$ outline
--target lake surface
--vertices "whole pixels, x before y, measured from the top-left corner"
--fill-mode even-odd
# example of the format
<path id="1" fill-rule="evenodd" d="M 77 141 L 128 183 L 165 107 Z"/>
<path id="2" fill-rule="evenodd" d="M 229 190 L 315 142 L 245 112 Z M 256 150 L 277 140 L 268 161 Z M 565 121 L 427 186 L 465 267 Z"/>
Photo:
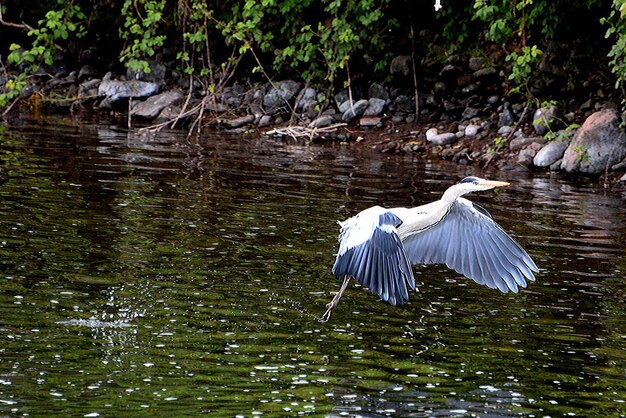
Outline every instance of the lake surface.
<path id="1" fill-rule="evenodd" d="M 574 182 L 555 174 L 484 173 L 478 168 L 432 163 L 407 156 L 384 155 L 359 146 L 307 144 L 249 138 L 207 136 L 187 138 L 184 133 L 134 134 L 112 123 L 92 124 L 52 118 L 46 122 L 24 122 L 0 129 L 0 415 L 65 416 L 176 416 L 204 414 L 214 416 L 490 416 L 626 416 L 626 192 L 604 189 L 599 181 Z M 438 199 L 447 186 L 470 174 L 510 181 L 508 188 L 468 196 L 488 209 L 497 221 L 526 248 L 541 269 L 536 282 L 518 294 L 503 294 L 479 285 L 441 266 L 414 267 L 419 290 L 404 307 L 396 307 L 377 301 L 377 297 L 352 283 L 328 324 L 317 321 L 342 281 L 331 276 L 338 231 L 336 223 L 371 205 L 414 206 Z"/>

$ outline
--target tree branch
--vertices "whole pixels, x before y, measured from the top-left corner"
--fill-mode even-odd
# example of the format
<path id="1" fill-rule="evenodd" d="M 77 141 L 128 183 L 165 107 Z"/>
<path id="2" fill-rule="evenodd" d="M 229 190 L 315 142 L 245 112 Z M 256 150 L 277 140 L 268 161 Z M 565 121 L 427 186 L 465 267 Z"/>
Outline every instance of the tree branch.
<path id="1" fill-rule="evenodd" d="M 0 0 L 0 24 L 4 26 L 12 27 L 21 29 L 30 30 L 28 31 L 33 30 L 33 27 L 25 23 L 21 23 L 21 24 L 9 22 L 5 21 L 3 17 L 2 10 L 2 3 Z"/>

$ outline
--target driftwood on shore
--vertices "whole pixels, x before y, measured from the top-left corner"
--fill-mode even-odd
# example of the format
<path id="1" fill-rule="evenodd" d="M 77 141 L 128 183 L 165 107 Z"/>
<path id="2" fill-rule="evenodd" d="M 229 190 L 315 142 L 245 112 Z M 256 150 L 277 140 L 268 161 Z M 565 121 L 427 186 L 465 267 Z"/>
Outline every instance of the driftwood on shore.
<path id="1" fill-rule="evenodd" d="M 345 123 L 338 123 L 324 127 L 319 127 L 290 126 L 271 129 L 272 130 L 266 132 L 267 135 L 280 137 L 287 136 L 291 137 L 294 139 L 301 139 L 306 138 L 310 140 L 326 134 L 336 132 L 338 128 L 346 126 L 348 125 Z"/>

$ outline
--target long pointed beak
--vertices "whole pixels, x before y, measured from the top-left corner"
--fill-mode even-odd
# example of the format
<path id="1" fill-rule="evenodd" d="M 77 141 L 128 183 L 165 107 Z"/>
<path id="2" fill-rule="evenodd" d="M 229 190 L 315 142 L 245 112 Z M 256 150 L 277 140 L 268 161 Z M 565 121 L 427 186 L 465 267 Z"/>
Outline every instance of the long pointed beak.
<path id="1" fill-rule="evenodd" d="M 494 187 L 504 187 L 510 185 L 510 183 L 506 182 L 498 181 L 484 180 L 486 181 L 482 182 L 482 186 L 487 187 L 493 188 Z"/>

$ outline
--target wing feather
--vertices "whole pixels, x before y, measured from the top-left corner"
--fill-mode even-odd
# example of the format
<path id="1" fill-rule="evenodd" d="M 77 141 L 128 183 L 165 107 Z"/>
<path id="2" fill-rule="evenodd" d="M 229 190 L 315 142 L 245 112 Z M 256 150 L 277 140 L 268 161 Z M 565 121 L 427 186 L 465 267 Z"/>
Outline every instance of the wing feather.
<path id="1" fill-rule="evenodd" d="M 494 268 L 494 270 L 502 280 L 494 280 L 495 285 L 501 292 L 507 293 L 510 289 L 516 292 L 517 290 L 517 284 L 511 285 L 512 277 L 511 270 L 515 268 L 512 264 L 508 263 L 506 258 L 502 257 L 492 257 L 490 260 Z M 487 237 L 484 241 L 484 245 L 490 254 L 497 254 L 498 251 L 502 251 L 502 247 L 498 247 L 495 242 L 491 238 L 493 237 Z"/>
<path id="2" fill-rule="evenodd" d="M 339 237 L 340 243 L 339 251 L 333 267 L 333 273 L 339 277 L 348 275 L 353 277 L 360 283 L 384 300 L 393 305 L 406 303 L 408 299 L 407 283 L 411 288 L 415 290 L 415 281 L 409 261 L 406 256 L 403 244 L 398 235 L 396 227 L 403 223 L 401 219 L 390 210 L 376 206 L 365 210 L 352 218 L 340 223 L 341 229 Z"/>
<path id="3" fill-rule="evenodd" d="M 538 268 L 527 252 L 494 221 L 485 209 L 463 198 L 459 198 L 450 207 L 447 213 L 440 221 L 425 229 L 403 237 L 404 248 L 410 262 L 414 264 L 429 264 L 442 263 L 480 284 L 506 292 L 510 291 L 518 292 L 520 287 L 525 288 L 528 281 L 535 281 L 534 272 L 538 272 Z"/>

